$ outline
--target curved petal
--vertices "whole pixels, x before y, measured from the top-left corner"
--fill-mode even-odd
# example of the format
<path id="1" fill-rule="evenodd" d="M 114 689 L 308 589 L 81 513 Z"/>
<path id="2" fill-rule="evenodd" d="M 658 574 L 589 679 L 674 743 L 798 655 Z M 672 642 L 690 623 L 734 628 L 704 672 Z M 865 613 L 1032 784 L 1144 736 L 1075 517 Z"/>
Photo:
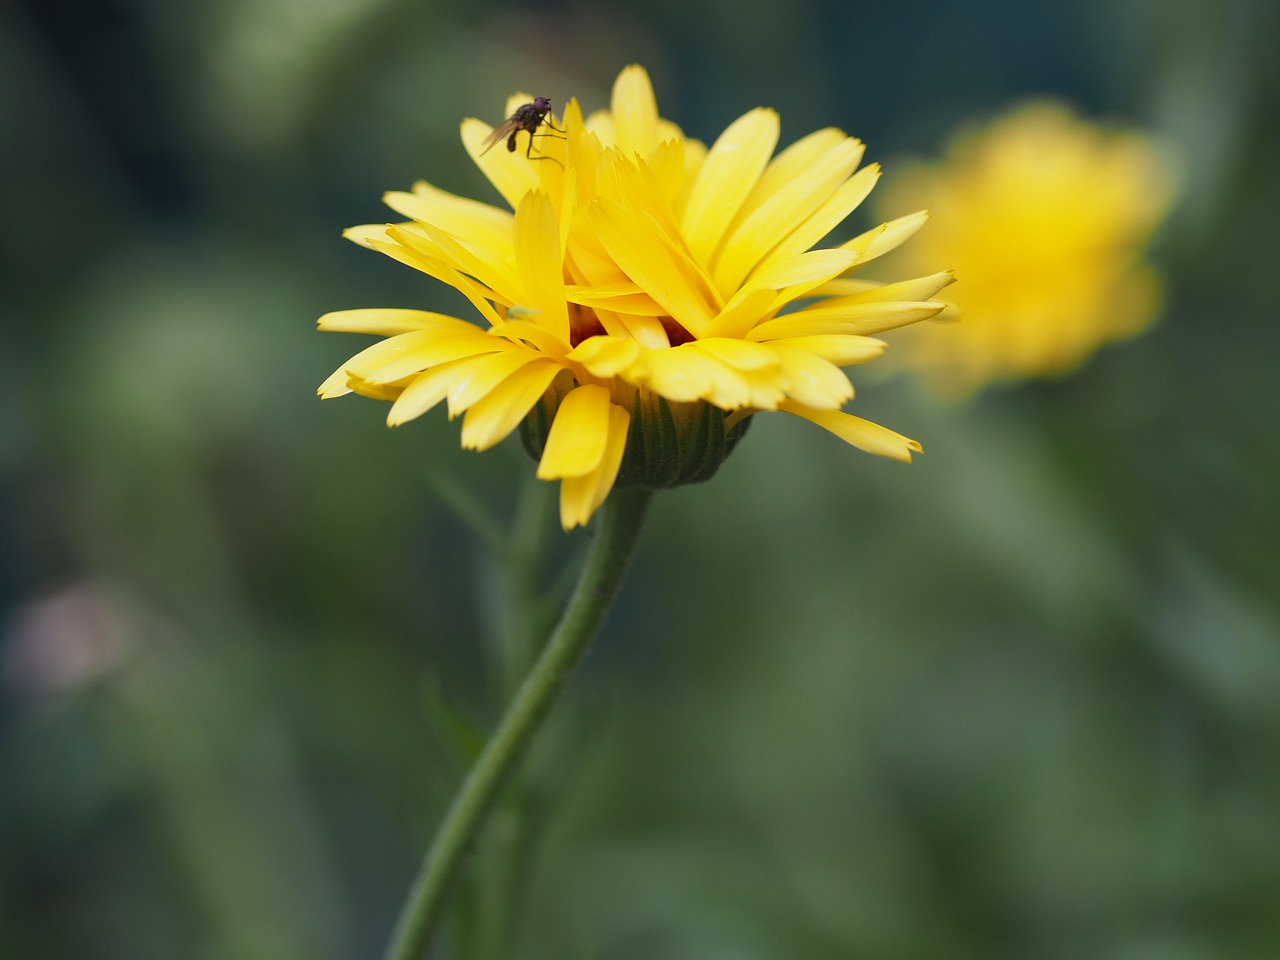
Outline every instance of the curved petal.
<path id="1" fill-rule="evenodd" d="M 778 153 L 769 163 L 755 188 L 744 203 L 738 215 L 739 220 L 749 216 L 778 192 L 785 189 L 796 181 L 810 175 L 815 166 L 821 164 L 823 156 L 846 141 L 856 145 L 858 157 L 862 152 L 862 142 L 846 136 L 842 130 L 832 127 L 815 131 L 796 141 Z"/>
<path id="2" fill-rule="evenodd" d="M 838 411 L 812 409 L 798 403 L 789 402 L 781 405 L 780 409 L 821 426 L 852 445 L 869 453 L 910 463 L 912 453 L 923 453 L 919 443 L 873 422 Z"/>
<path id="3" fill-rule="evenodd" d="M 697 341 L 689 345 L 740 371 L 761 370 L 779 367 L 779 362 L 775 354 L 766 346 L 746 340 L 726 338 L 710 338 Z"/>
<path id="4" fill-rule="evenodd" d="M 672 212 L 682 220 L 691 195 L 707 156 L 708 152 L 707 148 L 701 141 L 685 139 L 683 143 L 684 147 L 684 169 L 682 181 L 679 190 L 671 203 Z"/>
<path id="5" fill-rule="evenodd" d="M 861 302 L 847 303 L 840 297 L 840 302 L 828 301 L 761 323 L 746 334 L 750 340 L 769 341 L 783 338 L 835 334 L 867 335 L 886 331 L 933 317 L 946 306 L 940 301 L 871 303 Z"/>
<path id="6" fill-rule="evenodd" d="M 325 379 L 317 389 L 318 396 L 322 399 L 332 399 L 347 395 L 353 392 L 349 382 L 351 378 L 344 363 Z"/>
<path id="7" fill-rule="evenodd" d="M 764 316 L 770 312 L 777 294 L 772 288 L 752 286 L 740 289 L 710 325 L 706 332 L 705 337 L 741 338 Z"/>
<path id="8" fill-rule="evenodd" d="M 690 343 L 672 349 L 653 351 L 645 355 L 644 380 L 654 392 L 669 400 L 680 402 L 704 400 L 726 410 L 738 409 L 749 404 L 752 398 L 752 389 L 743 373 Z"/>
<path id="9" fill-rule="evenodd" d="M 391 209 L 411 219 L 429 223 L 452 235 L 478 254 L 499 257 L 510 262 L 511 258 L 513 216 L 510 212 L 481 202 L 457 196 L 437 188 L 423 181 L 414 184 L 413 193 L 394 191 L 384 194 L 383 200 Z"/>
<path id="10" fill-rule="evenodd" d="M 569 353 L 567 359 L 581 363 L 592 375 L 603 378 L 613 377 L 632 366 L 640 356 L 642 351 L 640 344 L 633 338 L 626 336 L 605 336 L 597 335 L 583 341 Z"/>
<path id="11" fill-rule="evenodd" d="M 526 365 L 545 359 L 534 350 L 516 348 L 489 355 L 456 374 L 450 383 L 447 395 L 450 419 L 457 416 L 489 394 L 513 374 Z"/>
<path id="12" fill-rule="evenodd" d="M 388 227 L 388 235 L 394 240 L 421 254 L 429 260 L 438 260 L 464 274 L 469 275 L 511 303 L 523 303 L 527 296 L 514 260 L 483 256 L 469 249 L 449 234 L 429 223 L 414 222 L 403 226 L 395 225 Z"/>
<path id="13" fill-rule="evenodd" d="M 562 368 L 551 360 L 538 360 L 522 367 L 482 398 L 469 407 L 464 417 L 461 432 L 461 443 L 464 449 L 485 450 L 497 444 L 515 429 L 547 390 Z"/>
<path id="14" fill-rule="evenodd" d="M 593 285 L 575 285 L 566 287 L 566 299 L 574 303 L 590 307 L 601 307 L 615 312 L 654 317 L 667 315 L 667 310 L 631 280 L 622 283 Z"/>
<path id="15" fill-rule="evenodd" d="M 862 249 L 858 264 L 864 263 L 890 252 L 914 235 L 928 220 L 929 214 L 926 209 L 886 223 L 853 239 L 842 245 L 844 249 Z"/>
<path id="16" fill-rule="evenodd" d="M 786 260 L 777 262 L 753 276 L 750 282 L 753 286 L 769 287 L 780 292 L 775 303 L 775 308 L 782 306 L 816 286 L 840 274 L 857 261 L 857 252 L 838 249 L 820 249 L 811 251 Z"/>
<path id="17" fill-rule="evenodd" d="M 880 177 L 880 166 L 875 162 L 858 171 L 843 184 L 803 222 L 799 225 L 762 260 L 758 269 L 763 269 L 773 263 L 795 256 L 812 248 L 848 217 L 870 193 Z"/>
<path id="18" fill-rule="evenodd" d="M 591 220 L 606 250 L 627 275 L 656 300 L 674 320 L 695 336 L 700 336 L 719 309 L 714 310 L 704 294 L 694 266 L 666 242 L 658 225 L 641 210 L 630 209 L 613 200 L 599 198 L 590 205 Z"/>
<path id="19" fill-rule="evenodd" d="M 543 327 L 565 342 L 570 340 L 569 321 L 564 293 L 563 262 L 557 218 L 548 195 L 539 190 L 528 193 L 521 201 L 515 215 L 515 254 L 517 270 L 528 298 L 526 304 L 538 311 L 532 318 L 533 322 Z"/>
<path id="20" fill-rule="evenodd" d="M 462 360 L 436 366 L 414 378 L 395 401 L 388 413 L 386 425 L 393 427 L 401 425 L 424 414 L 445 399 L 455 378 L 462 374 L 464 366 L 482 361 L 485 357 L 470 357 Z"/>
<path id="21" fill-rule="evenodd" d="M 391 377 L 388 382 L 417 373 L 433 364 L 428 358 L 442 339 L 458 343 L 470 343 L 470 338 L 460 334 L 443 337 L 430 331 L 413 331 L 376 342 L 347 360 L 340 369 L 356 377 L 363 379 L 388 363 L 410 358 L 408 366 L 396 377 Z M 337 371 L 326 383 L 326 387 L 337 382 Z M 435 361 L 440 362 L 459 358 L 455 356 Z"/>
<path id="22" fill-rule="evenodd" d="M 390 240 L 381 241 L 369 239 L 363 241 L 363 245 L 387 255 L 453 287 L 463 294 L 491 325 L 502 321 L 489 301 L 494 300 L 509 306 L 512 301 L 460 272 L 441 258 L 429 256 L 412 248 Z"/>
<path id="23" fill-rule="evenodd" d="M 370 384 L 381 385 L 390 384 L 435 366 L 465 357 L 517 349 L 508 341 L 489 337 L 482 330 L 475 334 L 449 334 L 443 336 L 431 333 L 418 334 L 412 333 L 385 340 L 352 358 L 348 363 L 348 371 Z"/>
<path id="24" fill-rule="evenodd" d="M 849 301 L 868 302 L 893 301 L 924 301 L 932 299 L 941 290 L 956 280 L 954 271 L 947 270 L 926 276 L 893 283 L 879 283 L 871 281 L 840 278 L 830 281 L 811 292 L 814 296 L 847 297 Z"/>
<path id="25" fill-rule="evenodd" d="M 805 351 L 838 367 L 850 366 L 870 361 L 882 355 L 888 346 L 884 341 L 868 337 L 852 335 L 827 334 L 789 338 L 781 342 L 792 348 Z"/>
<path id="26" fill-rule="evenodd" d="M 823 409 L 837 409 L 854 396 L 854 390 L 846 375 L 837 366 L 809 351 L 789 346 L 786 341 L 774 341 L 767 345 L 779 360 L 788 379 L 786 393 L 794 400 L 808 407 Z"/>
<path id="27" fill-rule="evenodd" d="M 776 145 L 779 131 L 779 120 L 776 112 L 766 108 L 757 108 L 742 116 L 725 130 L 707 154 L 683 209 L 682 228 L 694 258 L 704 264 L 709 263 L 727 228 L 758 181 Z"/>
<path id="28" fill-rule="evenodd" d="M 607 110 L 597 110 L 587 116 L 584 122 L 584 126 L 587 132 L 595 136 L 603 147 L 610 147 L 616 145 L 615 125 L 611 113 Z"/>
<path id="29" fill-rule="evenodd" d="M 658 111 L 653 89 L 648 75 L 644 68 L 634 64 L 626 67 L 619 73 L 612 90 L 611 107 L 616 145 L 628 157 L 637 154 L 646 158 L 658 142 Z"/>
<path id="30" fill-rule="evenodd" d="M 576 388 L 563 398 L 556 412 L 537 470 L 537 478 L 547 480 L 586 475 L 597 467 L 604 455 L 608 438 L 610 395 L 605 386 L 585 385 Z"/>
<path id="31" fill-rule="evenodd" d="M 649 167 L 662 199 L 668 208 L 674 213 L 677 209 L 676 202 L 685 186 L 686 166 L 685 153 L 686 145 L 683 140 L 666 140 L 659 144 L 649 157 Z"/>
<path id="32" fill-rule="evenodd" d="M 408 332 L 424 330 L 453 330 L 461 332 L 467 327 L 474 328 L 474 325 L 454 317 L 421 310 L 388 308 L 364 308 L 329 312 L 317 319 L 318 329 L 324 331 L 374 334 L 389 337 Z"/>
<path id="33" fill-rule="evenodd" d="M 862 142 L 832 132 L 839 138 L 833 143 L 820 132 L 799 143 L 806 145 L 799 157 L 789 155 L 796 145 L 777 158 L 770 166 L 729 231 L 716 258 L 712 276 L 722 293 L 735 289 L 771 248 L 812 215 L 854 172 L 863 152 Z M 785 179 L 769 177 L 779 166 L 788 173 Z M 797 160 L 804 160 L 802 168 L 797 166 Z"/>
<path id="34" fill-rule="evenodd" d="M 566 355 L 570 349 L 569 344 L 539 325 L 523 320 L 509 320 L 494 326 L 487 332 L 491 335 L 502 337 L 513 342 L 526 342 L 542 353 L 553 358 L 560 358 Z"/>
<path id="35" fill-rule="evenodd" d="M 461 139 L 468 153 L 479 168 L 513 209 L 517 208 L 524 194 L 540 185 L 539 174 L 521 150 L 513 152 L 507 150 L 504 145 L 498 145 L 486 152 L 483 143 L 493 130 L 490 125 L 474 118 L 468 118 L 461 123 Z"/>
<path id="36" fill-rule="evenodd" d="M 565 478 L 561 483 L 561 523 L 566 531 L 580 525 L 584 525 L 605 500 L 611 491 L 616 480 L 625 451 L 630 419 L 628 412 L 619 405 L 610 404 L 609 410 L 606 447 L 596 470 L 582 476 Z"/>

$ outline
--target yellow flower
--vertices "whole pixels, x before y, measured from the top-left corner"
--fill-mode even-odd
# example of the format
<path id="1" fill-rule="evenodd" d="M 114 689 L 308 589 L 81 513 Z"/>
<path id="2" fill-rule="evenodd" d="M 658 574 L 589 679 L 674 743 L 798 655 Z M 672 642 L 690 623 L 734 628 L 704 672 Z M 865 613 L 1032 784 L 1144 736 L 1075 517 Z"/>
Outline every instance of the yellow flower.
<path id="1" fill-rule="evenodd" d="M 991 382 L 1065 373 L 1080 364 L 1101 344 L 1137 333 L 1155 318 L 1161 297 L 1158 275 L 1142 261 L 1145 244 L 1171 205 L 1172 175 L 1150 141 L 1135 133 L 1106 132 L 1082 120 L 1062 105 L 1037 101 L 1018 108 L 987 127 L 956 140 L 944 162 L 906 171 L 889 186 L 885 205 L 927 205 L 933 216 L 931 231 L 895 259 L 895 266 L 908 270 L 924 262 L 947 262 L 961 281 L 947 299 L 955 303 L 957 322 L 922 324 L 902 337 L 908 363 L 944 392 L 964 394 Z"/>
<path id="2" fill-rule="evenodd" d="M 320 329 L 377 334 L 386 338 L 346 361 L 319 389 L 324 398 L 353 392 L 393 402 L 387 423 L 399 426 L 444 401 L 451 417 L 463 414 L 462 446 L 487 449 L 521 426 L 541 479 L 561 481 L 561 520 L 566 530 L 586 522 L 617 483 L 669 486 L 708 478 L 725 458 L 755 412 L 781 410 L 810 420 L 866 451 L 907 461 L 920 446 L 897 433 L 840 411 L 855 391 L 840 368 L 874 359 L 886 345 L 871 335 L 932 316 L 944 306 L 932 297 L 952 279 L 945 272 L 886 286 L 846 275 L 897 246 L 924 223 L 923 213 L 894 220 L 831 248 L 811 249 L 859 205 L 879 178 L 878 165 L 859 168 L 863 144 L 835 129 L 819 130 L 773 156 L 779 133 L 779 117 L 769 109 L 754 109 L 733 123 L 708 149 L 659 116 L 648 75 L 636 65 L 624 69 L 614 85 L 611 109 L 584 118 L 573 100 L 553 129 L 541 128 L 532 148 L 483 150 L 492 127 L 473 118 L 462 122 L 461 141 L 514 212 L 456 196 L 424 183 L 383 198 L 406 222 L 350 228 L 345 235 L 455 287 L 468 298 L 487 325 L 415 310 L 363 309 L 325 314 Z M 521 94 L 508 101 L 508 114 L 534 98 Z"/>

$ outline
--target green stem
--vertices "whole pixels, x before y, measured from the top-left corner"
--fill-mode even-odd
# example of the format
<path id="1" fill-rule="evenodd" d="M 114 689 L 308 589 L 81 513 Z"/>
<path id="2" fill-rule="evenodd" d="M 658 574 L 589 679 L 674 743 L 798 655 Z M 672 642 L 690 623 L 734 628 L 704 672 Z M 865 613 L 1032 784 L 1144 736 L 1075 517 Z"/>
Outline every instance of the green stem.
<path id="1" fill-rule="evenodd" d="M 632 555 L 652 492 L 644 488 L 614 491 L 603 507 L 596 539 L 574 591 L 554 632 L 455 796 L 420 867 L 385 955 L 385 960 L 419 960 L 441 916 L 445 898 L 463 860 L 498 795 L 606 617 Z"/>

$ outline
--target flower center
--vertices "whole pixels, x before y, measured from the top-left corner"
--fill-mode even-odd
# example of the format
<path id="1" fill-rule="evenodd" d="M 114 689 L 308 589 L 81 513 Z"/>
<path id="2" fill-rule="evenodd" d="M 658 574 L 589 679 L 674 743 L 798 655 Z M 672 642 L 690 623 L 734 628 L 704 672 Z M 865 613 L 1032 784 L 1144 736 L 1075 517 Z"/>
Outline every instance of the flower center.
<path id="1" fill-rule="evenodd" d="M 583 341 L 597 335 L 606 333 L 603 326 L 593 310 L 570 301 L 567 305 L 570 327 L 570 343 L 574 348 Z"/>
<path id="2" fill-rule="evenodd" d="M 672 347 L 691 342 L 695 339 L 693 335 L 671 317 L 665 316 L 659 318 L 667 335 L 669 342 Z"/>

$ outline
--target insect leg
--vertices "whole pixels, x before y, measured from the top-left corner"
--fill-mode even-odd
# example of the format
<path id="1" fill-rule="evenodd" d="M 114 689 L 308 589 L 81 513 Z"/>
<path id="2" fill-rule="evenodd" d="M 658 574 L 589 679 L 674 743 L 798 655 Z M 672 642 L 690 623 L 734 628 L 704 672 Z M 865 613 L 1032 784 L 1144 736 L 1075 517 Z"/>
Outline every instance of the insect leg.
<path id="1" fill-rule="evenodd" d="M 541 155 L 534 157 L 531 152 L 533 143 L 534 134 L 530 131 L 526 152 L 526 157 L 531 160 L 550 160 L 563 168 L 563 164 L 557 158 Z"/>

